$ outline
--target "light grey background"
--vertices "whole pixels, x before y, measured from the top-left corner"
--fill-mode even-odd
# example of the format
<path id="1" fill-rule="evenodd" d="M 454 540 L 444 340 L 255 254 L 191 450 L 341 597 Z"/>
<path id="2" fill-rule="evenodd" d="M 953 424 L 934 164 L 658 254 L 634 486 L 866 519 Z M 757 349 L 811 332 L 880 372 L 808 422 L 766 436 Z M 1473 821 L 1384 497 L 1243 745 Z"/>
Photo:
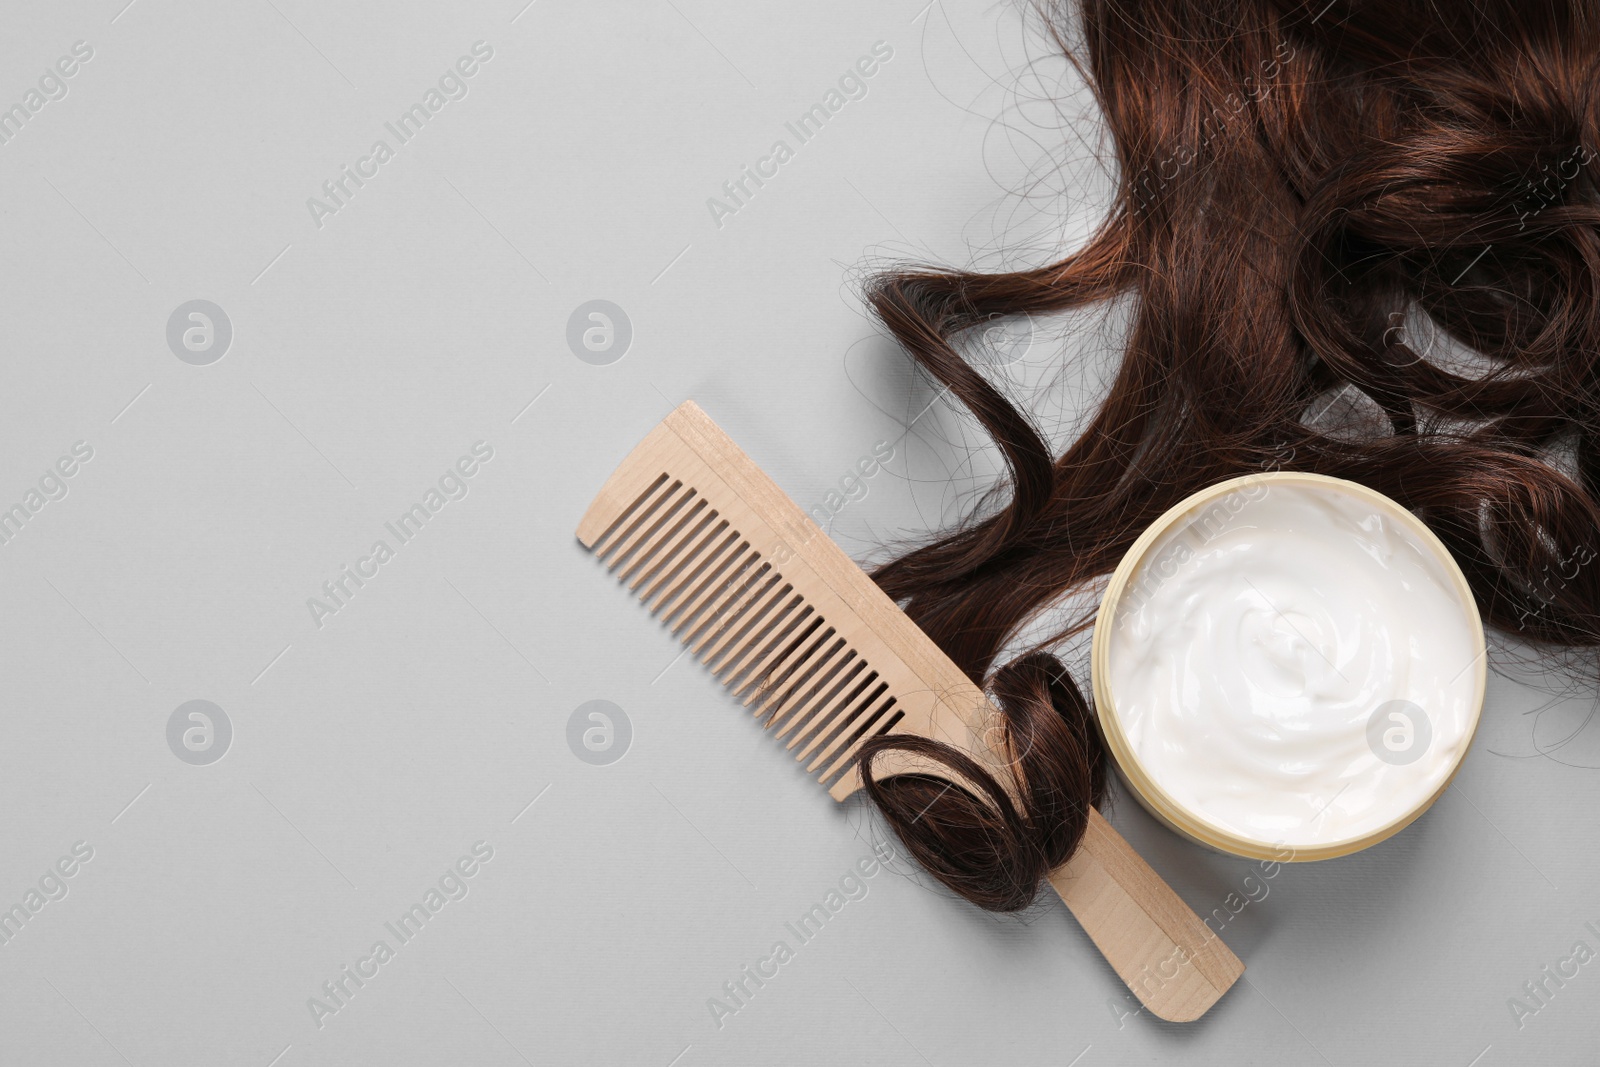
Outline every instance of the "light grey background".
<path id="1" fill-rule="evenodd" d="M 1200 1024 L 1176 1027 L 1145 1018 L 1057 901 L 1008 920 L 981 914 L 898 863 L 802 947 L 784 931 L 885 836 L 864 804 L 832 805 L 573 541 L 576 520 L 613 465 L 678 400 L 696 398 L 803 506 L 817 505 L 879 440 L 896 456 L 830 528 L 856 557 L 948 522 L 994 472 L 993 454 L 876 332 L 857 295 L 867 269 L 907 257 L 981 266 L 1043 261 L 1082 241 L 1107 203 L 1093 102 L 1008 3 L 718 4 L 697 0 L 380 3 L 6 0 L 0 44 L 0 106 L 18 102 L 78 40 L 94 54 L 0 151 L 5 389 L 0 389 L 0 505 L 12 506 L 78 441 L 94 454 L 1 550 L 0 906 L 17 904 L 77 841 L 94 854 L 0 951 L 0 1062 L 7 1064 L 681 1064 L 1473 1064 L 1594 1062 L 1600 964 L 1587 964 L 1519 1027 L 1507 1002 L 1595 933 L 1600 747 L 1592 690 L 1554 695 L 1494 674 L 1484 729 L 1455 789 L 1401 838 L 1353 858 L 1283 871 L 1225 927 L 1247 976 Z M 990 355 L 994 374 L 1068 436 L 1113 367 L 1119 308 L 1037 324 L 1032 344 Z M 478 841 L 494 849 L 467 887 L 319 1028 L 306 1002 L 359 958 Z M 308 605 L 478 441 L 494 452 L 454 499 L 319 628 Z M 1112 818 L 1202 914 L 1244 890 L 1256 866 L 1182 844 L 1125 800 Z M 567 348 L 568 315 L 597 298 L 624 309 L 634 337 L 620 361 L 592 366 Z M 221 360 L 195 367 L 168 349 L 168 316 L 196 298 L 223 308 L 234 336 Z M 168 748 L 168 718 L 191 699 L 223 708 L 234 734 L 223 759 L 193 766 Z M 568 749 L 568 716 L 591 699 L 623 708 L 633 735 L 623 759 L 597 766 Z M 384 130 L 479 40 L 494 54 L 407 145 Z M 894 54 L 808 144 L 784 130 L 881 40 Z M 305 202 L 381 137 L 396 154 L 319 228 Z M 706 1003 L 781 939 L 796 956 L 719 1028 Z M 720 227 L 706 202 L 782 138 L 795 156 Z"/>

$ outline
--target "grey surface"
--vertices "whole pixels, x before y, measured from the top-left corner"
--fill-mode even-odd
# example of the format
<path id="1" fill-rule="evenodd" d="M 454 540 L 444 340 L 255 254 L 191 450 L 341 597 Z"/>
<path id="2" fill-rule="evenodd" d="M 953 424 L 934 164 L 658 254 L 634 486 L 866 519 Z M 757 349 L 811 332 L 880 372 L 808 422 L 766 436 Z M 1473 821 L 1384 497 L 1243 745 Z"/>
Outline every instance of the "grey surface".
<path id="1" fill-rule="evenodd" d="M 877 874 L 806 945 L 785 931 L 885 838 L 865 806 L 831 804 L 573 541 L 575 521 L 612 466 L 675 402 L 693 396 L 804 506 L 819 505 L 879 440 L 896 456 L 834 519 L 831 533 L 856 555 L 943 523 L 993 471 L 993 456 L 877 335 L 855 294 L 864 269 L 905 256 L 987 265 L 1051 256 L 1082 239 L 1106 203 L 1091 102 L 1004 5 L 612 3 L 319 4 L 295 0 L 5 3 L 0 102 L 10 104 L 80 39 L 94 55 L 0 152 L 6 388 L 0 391 L 0 498 L 9 507 L 81 440 L 94 452 L 0 551 L 5 730 L 0 750 L 0 904 L 64 885 L 0 951 L 0 1063 L 18 1064 L 935 1064 L 1593 1063 L 1600 964 L 1585 965 L 1519 1028 L 1507 1003 L 1581 941 L 1600 949 L 1595 850 L 1600 756 L 1589 690 L 1561 699 L 1494 675 L 1485 726 L 1455 790 L 1402 837 L 1356 857 L 1249 882 L 1255 866 L 1182 844 L 1125 800 L 1112 818 L 1199 911 L 1254 893 L 1223 931 L 1250 969 L 1201 1024 L 1175 1027 L 1143 1018 L 1058 902 L 996 920 L 930 886 L 903 862 Z M 1116 309 L 1045 324 L 990 356 L 994 370 L 1068 435 L 1112 365 Z M 320 229 L 306 203 L 480 39 L 494 57 Z M 494 450 L 448 504 L 319 628 L 307 604 L 481 440 Z M 633 335 L 620 360 L 580 360 L 568 346 L 568 317 L 594 299 L 622 308 Z M 804 146 L 784 130 L 879 40 L 894 57 Z M 167 320 L 194 299 L 223 308 L 233 333 L 222 358 L 178 358 Z M 403 944 L 386 930 L 479 841 L 494 849 L 414 939 Z M 588 701 L 611 701 L 629 724 L 622 759 L 583 759 L 568 720 Z M 720 228 L 705 202 L 782 136 L 795 155 Z M 394 957 L 319 1027 L 307 1001 L 383 938 Z M 707 1002 L 782 939 L 794 956 L 720 1027 Z M 232 729 L 224 756 L 203 764 L 205 722 L 176 711 L 209 700 Z M 94 854 L 59 883 L 44 876 L 79 841 Z"/>

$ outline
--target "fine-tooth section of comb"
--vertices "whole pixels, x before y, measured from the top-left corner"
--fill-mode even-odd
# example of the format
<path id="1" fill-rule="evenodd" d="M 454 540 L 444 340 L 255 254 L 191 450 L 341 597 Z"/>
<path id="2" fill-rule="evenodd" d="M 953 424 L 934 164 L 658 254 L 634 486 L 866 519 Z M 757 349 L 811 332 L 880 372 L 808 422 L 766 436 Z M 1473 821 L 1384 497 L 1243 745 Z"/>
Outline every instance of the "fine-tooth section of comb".
<path id="1" fill-rule="evenodd" d="M 781 737 L 783 732 L 776 729 L 797 712 L 806 717 L 804 711 L 829 684 L 844 664 L 855 656 L 843 638 L 835 635 L 813 664 L 762 705 L 758 712 L 767 728 L 776 731 L 774 737 Z"/>
<path id="2" fill-rule="evenodd" d="M 842 730 L 834 742 L 834 750 L 838 753 L 834 761 L 821 772 L 820 779 L 826 781 L 831 780 L 854 764 L 860 753 L 861 746 L 869 736 L 890 732 L 905 716 L 894 698 L 890 697 L 868 714 L 857 717 Z"/>
<path id="3" fill-rule="evenodd" d="M 786 748 L 791 750 L 819 724 L 818 707 L 838 706 L 848 699 L 847 689 L 851 686 L 865 684 L 866 678 L 871 673 L 851 649 L 830 679 L 821 686 L 808 704 L 802 706 L 798 713 L 783 722 L 775 722 L 775 737 L 779 740 L 789 739 Z"/>
<path id="4" fill-rule="evenodd" d="M 812 610 L 787 582 L 779 584 L 780 574 L 764 591 L 738 607 L 726 630 L 707 653 L 705 660 L 714 675 L 722 676 L 727 685 L 751 663 L 761 661 L 781 651 L 784 641 L 810 618 Z"/>
<path id="5" fill-rule="evenodd" d="M 745 693 L 743 703 L 746 708 L 758 700 L 764 701 L 780 688 L 786 685 L 794 674 L 810 663 L 821 647 L 832 635 L 832 629 L 818 616 L 798 635 L 784 645 L 774 654 L 755 664 L 746 672 L 744 681 L 731 686 L 735 697 Z"/>
<path id="6" fill-rule="evenodd" d="M 875 721 L 882 709 L 893 699 L 886 684 L 872 671 L 859 693 L 852 695 L 831 718 L 826 719 L 801 751 L 796 754 L 797 760 L 804 761 L 816 754 L 806 765 L 808 773 L 812 773 L 835 757 L 845 739 L 850 736 L 852 723 Z"/>
<path id="7" fill-rule="evenodd" d="M 765 683 L 771 674 L 793 659 L 824 623 L 809 605 L 802 604 L 799 611 L 791 614 L 776 630 L 763 651 L 752 657 L 739 657 L 726 670 L 716 672 L 725 675 L 723 680 L 735 697 L 740 697 L 758 683 Z M 758 688 L 743 700 L 746 707 L 760 694 Z"/>
<path id="8" fill-rule="evenodd" d="M 766 727 L 774 732 L 774 736 L 782 736 L 777 728 L 787 723 L 792 717 L 811 718 L 810 708 L 821 690 L 828 686 L 844 662 L 856 656 L 841 636 L 835 635 L 816 654 L 809 665 L 801 669 L 763 704 L 758 713 Z"/>
<path id="9" fill-rule="evenodd" d="M 856 761 L 869 738 L 898 732 L 937 739 L 967 752 L 1015 797 L 1017 785 L 1007 758 L 985 744 L 1001 717 L 982 692 L 692 401 L 679 406 L 638 445 L 608 479 L 579 524 L 578 537 L 673 633 L 835 799 L 843 800 L 862 785 Z M 1093 808 L 1082 846 L 1049 880 L 1124 981 L 1158 1017 L 1176 1022 L 1197 1019 L 1234 983 L 1244 966 Z M 963 779 L 945 765 L 894 749 L 880 755 L 874 770 L 883 776 L 920 772 L 961 784 Z M 1182 959 L 1174 977 L 1164 977 L 1174 960 Z"/>

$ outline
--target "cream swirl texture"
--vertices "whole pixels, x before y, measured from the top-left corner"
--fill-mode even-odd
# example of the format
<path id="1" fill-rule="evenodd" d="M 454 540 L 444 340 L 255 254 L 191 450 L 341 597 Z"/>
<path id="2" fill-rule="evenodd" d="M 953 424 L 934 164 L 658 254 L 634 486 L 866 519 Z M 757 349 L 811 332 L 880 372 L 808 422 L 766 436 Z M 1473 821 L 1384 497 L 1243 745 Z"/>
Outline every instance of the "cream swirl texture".
<path id="1" fill-rule="evenodd" d="M 1116 718 L 1138 763 L 1151 782 L 1201 822 L 1255 842 L 1290 848 L 1330 845 L 1372 835 L 1429 802 L 1453 772 L 1470 741 L 1481 703 L 1477 617 L 1443 551 L 1413 527 L 1397 506 L 1340 488 L 1337 482 L 1262 481 L 1227 493 L 1173 524 L 1146 551 L 1117 603 L 1107 657 Z"/>

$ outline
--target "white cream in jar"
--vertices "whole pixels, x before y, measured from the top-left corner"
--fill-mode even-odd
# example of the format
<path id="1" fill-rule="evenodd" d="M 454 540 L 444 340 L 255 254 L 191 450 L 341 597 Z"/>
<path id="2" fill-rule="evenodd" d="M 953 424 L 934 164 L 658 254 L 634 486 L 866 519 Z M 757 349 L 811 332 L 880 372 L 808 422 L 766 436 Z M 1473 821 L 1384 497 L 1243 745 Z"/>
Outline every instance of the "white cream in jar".
<path id="1" fill-rule="evenodd" d="M 1245 479 L 1225 492 L 1202 496 L 1190 512 L 1177 516 L 1140 554 L 1109 612 L 1102 611 L 1097 691 L 1112 704 L 1108 741 L 1141 800 L 1193 836 L 1248 854 L 1258 845 L 1308 858 L 1340 854 L 1382 838 L 1426 808 L 1454 774 L 1475 731 L 1484 685 L 1482 628 L 1464 581 L 1444 547 L 1413 517 L 1387 498 L 1340 480 L 1286 473 Z"/>

